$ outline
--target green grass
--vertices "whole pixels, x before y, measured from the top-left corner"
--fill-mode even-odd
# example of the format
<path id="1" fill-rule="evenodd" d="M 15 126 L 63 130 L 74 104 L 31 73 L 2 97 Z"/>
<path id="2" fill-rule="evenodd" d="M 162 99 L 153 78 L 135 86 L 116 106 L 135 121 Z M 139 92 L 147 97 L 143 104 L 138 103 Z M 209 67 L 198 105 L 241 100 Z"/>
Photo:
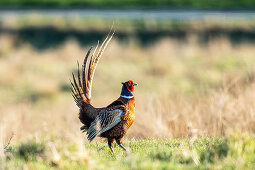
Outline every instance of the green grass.
<path id="1" fill-rule="evenodd" d="M 26 167 L 29 169 L 80 169 L 100 169 L 104 168 L 109 169 L 255 169 L 255 138 L 252 136 L 248 136 L 236 134 L 236 135 L 226 138 L 214 138 L 184 139 L 172 139 L 158 140 L 154 139 L 150 140 L 126 140 L 122 143 L 128 148 L 129 152 L 126 155 L 125 152 L 115 145 L 114 150 L 115 154 L 111 153 L 106 143 L 102 141 L 98 142 L 86 143 L 80 146 L 76 144 L 69 144 L 63 143 L 59 145 L 62 142 L 58 139 L 54 141 L 35 142 L 31 142 L 19 144 L 10 148 L 6 152 L 5 169 L 23 168 Z"/>

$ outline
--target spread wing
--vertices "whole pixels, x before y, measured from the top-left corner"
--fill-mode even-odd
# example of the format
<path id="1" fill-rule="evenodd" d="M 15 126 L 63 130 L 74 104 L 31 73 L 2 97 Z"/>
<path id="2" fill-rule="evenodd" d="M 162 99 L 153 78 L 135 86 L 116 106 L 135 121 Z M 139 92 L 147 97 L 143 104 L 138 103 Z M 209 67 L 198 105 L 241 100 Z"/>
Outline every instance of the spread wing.
<path id="1" fill-rule="evenodd" d="M 108 108 L 104 110 L 101 111 L 96 118 L 91 124 L 91 125 L 87 131 L 88 139 L 90 141 L 92 141 L 96 136 L 101 134 L 109 130 L 115 126 L 120 122 L 121 122 L 123 114 L 124 114 L 124 108 L 122 107 L 118 107 L 116 108 Z"/>

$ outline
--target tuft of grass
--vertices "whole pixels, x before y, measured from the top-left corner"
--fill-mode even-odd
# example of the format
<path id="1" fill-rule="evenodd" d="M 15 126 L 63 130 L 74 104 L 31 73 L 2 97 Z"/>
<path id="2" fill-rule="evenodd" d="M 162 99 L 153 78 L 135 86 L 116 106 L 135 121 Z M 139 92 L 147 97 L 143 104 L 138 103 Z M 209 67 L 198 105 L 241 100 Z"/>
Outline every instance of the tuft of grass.
<path id="1" fill-rule="evenodd" d="M 32 142 L 34 143 L 23 143 L 16 148 L 17 149 L 16 153 L 20 158 L 25 160 L 26 161 L 32 161 L 36 160 L 36 158 L 37 156 L 42 157 L 44 153 L 45 149 L 45 145 L 41 143 L 36 143 Z"/>

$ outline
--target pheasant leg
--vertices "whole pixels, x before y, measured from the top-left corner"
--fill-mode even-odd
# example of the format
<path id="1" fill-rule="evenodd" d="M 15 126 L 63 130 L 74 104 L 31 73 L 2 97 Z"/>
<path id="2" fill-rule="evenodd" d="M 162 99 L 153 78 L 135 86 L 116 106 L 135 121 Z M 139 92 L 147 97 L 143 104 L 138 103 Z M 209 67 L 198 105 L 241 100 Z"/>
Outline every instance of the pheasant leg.
<path id="1" fill-rule="evenodd" d="M 120 140 L 118 139 L 116 139 L 116 143 L 125 151 L 126 151 L 126 148 L 122 145 Z"/>
<path id="2" fill-rule="evenodd" d="M 108 145 L 112 153 L 114 153 L 112 148 L 113 140 L 114 139 L 108 139 Z"/>

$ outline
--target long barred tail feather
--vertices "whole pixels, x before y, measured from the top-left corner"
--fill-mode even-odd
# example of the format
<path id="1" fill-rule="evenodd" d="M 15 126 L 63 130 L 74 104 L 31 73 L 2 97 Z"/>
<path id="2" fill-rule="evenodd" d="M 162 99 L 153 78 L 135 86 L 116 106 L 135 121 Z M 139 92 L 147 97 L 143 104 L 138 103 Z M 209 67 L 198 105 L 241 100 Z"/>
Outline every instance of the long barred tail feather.
<path id="1" fill-rule="evenodd" d="M 86 71 L 87 73 L 86 69 L 86 65 L 88 58 L 90 55 L 91 51 L 93 47 L 90 47 L 90 48 L 87 53 L 84 59 L 84 61 L 82 67 L 82 81 L 83 85 L 82 83 L 83 87 L 83 91 L 86 92 Z"/>
<path id="2" fill-rule="evenodd" d="M 86 88 L 87 96 L 90 101 L 91 97 L 91 94 L 92 82 L 94 75 L 97 64 L 103 53 L 108 44 L 112 38 L 114 34 L 114 32 L 110 33 L 112 32 L 110 31 L 106 38 L 103 42 L 101 46 L 100 46 L 98 50 L 97 51 L 97 47 L 95 50 L 92 56 L 91 57 L 89 66 L 88 70 L 87 79 L 87 84 Z M 99 41 L 97 46 L 98 47 L 99 45 Z"/>
<path id="3" fill-rule="evenodd" d="M 89 49 L 84 59 L 83 64 L 81 70 L 81 75 L 80 73 L 80 69 L 79 62 L 77 62 L 77 80 L 76 78 L 74 74 L 75 73 L 72 73 L 73 81 L 71 81 L 72 91 L 72 95 L 78 107 L 81 108 L 84 103 L 86 104 L 90 104 L 91 102 L 91 91 L 93 78 L 95 71 L 97 65 L 105 49 L 112 38 L 114 34 L 114 32 L 110 31 L 106 38 L 103 42 L 99 48 L 99 41 L 92 55 L 90 55 L 91 53 L 92 47 Z"/>

